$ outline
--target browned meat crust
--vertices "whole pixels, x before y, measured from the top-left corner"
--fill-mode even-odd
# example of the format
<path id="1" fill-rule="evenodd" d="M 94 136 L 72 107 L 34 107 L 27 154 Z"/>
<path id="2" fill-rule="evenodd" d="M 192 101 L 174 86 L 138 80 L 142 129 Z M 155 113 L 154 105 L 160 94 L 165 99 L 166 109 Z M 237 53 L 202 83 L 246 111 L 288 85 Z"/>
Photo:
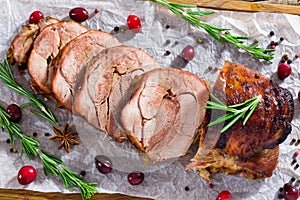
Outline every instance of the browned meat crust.
<path id="1" fill-rule="evenodd" d="M 217 95 L 220 96 L 220 87 L 225 87 L 225 96 L 219 98 L 226 98 L 226 104 L 229 105 L 237 104 L 258 95 L 262 95 L 262 99 L 244 127 L 240 120 L 230 129 L 222 134 L 221 135 L 217 143 L 217 148 L 231 155 L 248 157 L 254 154 L 252 153 L 268 148 L 273 148 L 283 142 L 291 131 L 290 123 L 293 117 L 293 111 L 294 107 L 293 102 L 293 97 L 289 91 L 280 87 L 270 79 L 241 65 L 226 62 L 218 77 L 215 90 Z"/>
<path id="2" fill-rule="evenodd" d="M 260 94 L 263 98 L 245 125 L 239 121 L 227 131 L 221 134 L 215 129 L 210 130 L 210 132 L 203 132 L 200 138 L 200 143 L 198 152 L 187 167 L 192 169 L 199 170 L 201 176 L 209 181 L 210 173 L 222 172 L 228 174 L 238 174 L 250 179 L 260 179 L 270 177 L 277 164 L 279 147 L 277 146 L 284 141 L 291 132 L 291 127 L 290 123 L 293 117 L 294 111 L 293 99 L 291 93 L 286 89 L 280 87 L 268 78 L 241 65 L 226 62 L 218 77 L 214 90 L 215 95 L 228 105 L 237 104 Z"/>

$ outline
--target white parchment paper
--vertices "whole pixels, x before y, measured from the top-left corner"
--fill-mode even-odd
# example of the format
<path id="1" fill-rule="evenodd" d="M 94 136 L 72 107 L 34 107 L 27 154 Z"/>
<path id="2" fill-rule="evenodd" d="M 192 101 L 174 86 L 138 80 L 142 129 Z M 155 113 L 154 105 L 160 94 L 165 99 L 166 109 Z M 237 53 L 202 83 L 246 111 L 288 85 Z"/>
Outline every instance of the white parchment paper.
<path id="1" fill-rule="evenodd" d="M 54 110 L 57 117 L 64 123 L 69 122 L 72 128 L 79 132 L 81 145 L 73 147 L 70 154 L 56 150 L 58 144 L 53 143 L 43 134 L 48 133 L 53 134 L 51 124 L 35 116 L 29 112 L 29 108 L 24 109 L 23 117 L 21 122 L 24 133 L 32 136 L 33 132 L 37 133 L 37 139 L 45 150 L 59 157 L 64 161 L 64 165 L 78 173 L 83 170 L 87 172 L 85 180 L 98 182 L 97 188 L 102 192 L 115 192 L 156 199 L 215 199 L 218 193 L 223 190 L 230 190 L 232 194 L 232 199 L 245 199 L 249 200 L 264 199 L 276 199 L 278 189 L 292 177 L 300 177 L 300 168 L 294 170 L 291 164 L 293 152 L 300 150 L 296 145 L 289 145 L 292 138 L 299 139 L 299 102 L 296 95 L 300 89 L 299 64 L 299 59 L 292 63 L 292 75 L 283 81 L 277 79 L 276 70 L 281 57 L 286 51 L 292 59 L 296 53 L 300 53 L 300 17 L 285 14 L 267 13 L 249 13 L 222 11 L 216 11 L 216 14 L 203 17 L 203 20 L 215 26 L 232 28 L 231 33 L 250 37 L 249 45 L 255 39 L 259 40 L 260 46 L 265 48 L 271 40 L 278 41 L 280 37 L 286 38 L 276 49 L 273 65 L 260 61 L 246 53 L 235 48 L 229 44 L 220 44 L 202 30 L 194 27 L 170 13 L 167 9 L 154 3 L 135 0 L 90 0 L 86 1 L 68 0 L 53 0 L 49 1 L 27 0 L 0 0 L 1 9 L 0 16 L 0 58 L 4 59 L 8 48 L 13 37 L 19 30 L 21 25 L 26 24 L 30 13 L 35 10 L 41 10 L 45 15 L 61 19 L 68 18 L 68 13 L 70 9 L 78 6 L 87 8 L 91 13 L 97 8 L 101 11 L 83 24 L 92 29 L 99 29 L 113 34 L 126 45 L 131 45 L 142 48 L 155 58 L 162 67 L 175 67 L 192 72 L 209 82 L 213 83 L 218 73 L 210 69 L 221 68 L 226 60 L 242 64 L 271 78 L 280 85 L 289 89 L 293 94 L 295 101 L 295 116 L 293 122 L 293 131 L 284 144 L 280 145 L 280 157 L 277 168 L 274 172 L 273 176 L 264 180 L 254 181 L 239 177 L 217 174 L 212 177 L 213 188 L 209 188 L 208 183 L 191 170 L 186 171 L 185 166 L 196 152 L 198 145 L 194 145 L 185 157 L 163 163 L 146 165 L 139 153 L 127 142 L 120 144 L 113 141 L 109 138 L 105 138 L 103 133 L 92 128 L 80 117 L 72 116 L 70 112 L 56 109 L 54 103 L 50 100 L 45 103 Z M 12 144 L 5 143 L 8 137 L 6 133 L 0 133 L 0 140 L 1 144 L 0 151 L 1 176 L 0 183 L 1 188 L 27 189 L 48 192 L 70 192 L 65 190 L 61 180 L 53 176 L 45 177 L 40 160 L 36 158 L 29 161 L 24 155 L 21 160 L 18 154 L 9 152 Z M 32 165 L 36 167 L 38 172 L 37 180 L 26 187 L 18 184 L 16 176 L 18 171 L 23 165 Z M 15 93 L 0 83 L 0 103 L 4 107 L 11 103 L 21 104 L 27 102 L 27 99 Z M 114 167 L 113 173 L 105 175 L 99 173 L 96 169 L 94 163 L 94 157 L 99 154 L 107 155 L 113 161 Z M 135 35 L 126 29 L 126 19 L 129 14 L 134 14 L 140 17 L 143 25 L 142 32 Z M 188 44 L 193 45 L 196 53 L 195 59 L 186 64 L 177 59 L 181 51 Z M 127 181 L 127 174 L 132 171 L 144 171 L 146 180 L 140 185 L 132 187 Z M 24 76 L 16 75 L 21 83 L 28 87 L 28 74 Z M 116 32 L 113 30 L 116 25 L 125 31 Z M 271 39 L 268 35 L 271 30 L 276 33 Z M 20 146 L 17 141 L 14 147 L 20 151 Z M 196 42 L 197 38 L 202 38 L 203 42 L 200 44 Z M 165 51 L 170 51 L 171 55 L 165 56 Z M 185 190 L 186 185 L 190 190 Z M 167 24 L 170 28 L 166 29 Z M 166 43 L 168 39 L 170 43 Z"/>

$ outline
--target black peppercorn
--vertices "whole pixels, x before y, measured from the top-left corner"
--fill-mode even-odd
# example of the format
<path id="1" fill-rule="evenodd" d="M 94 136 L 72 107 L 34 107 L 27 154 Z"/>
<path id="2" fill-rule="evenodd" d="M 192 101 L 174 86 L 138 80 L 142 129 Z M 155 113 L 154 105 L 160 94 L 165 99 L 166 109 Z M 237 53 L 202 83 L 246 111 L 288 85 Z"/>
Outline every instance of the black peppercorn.
<path id="1" fill-rule="evenodd" d="M 168 25 L 166 25 L 165 28 L 168 29 L 171 27 Z"/>
<path id="2" fill-rule="evenodd" d="M 279 192 L 283 192 L 283 188 L 281 188 L 283 187 L 279 188 Z"/>
<path id="3" fill-rule="evenodd" d="M 291 182 L 294 182 L 296 180 L 293 176 L 291 179 Z"/>
<path id="4" fill-rule="evenodd" d="M 272 36 L 274 36 L 274 31 L 270 31 L 269 35 Z"/>
<path id="5" fill-rule="evenodd" d="M 278 198 L 281 199 L 283 199 L 283 195 L 282 194 L 278 194 Z"/>
<path id="6" fill-rule="evenodd" d="M 17 153 L 17 149 L 14 148 L 10 148 L 10 152 L 13 153 Z"/>
<path id="7" fill-rule="evenodd" d="M 50 132 L 49 134 L 48 132 L 44 134 L 47 138 L 48 137 L 50 136 Z"/>
<path id="8" fill-rule="evenodd" d="M 293 159 L 291 163 L 292 166 L 294 164 L 298 161 L 295 159 Z"/>
<path id="9" fill-rule="evenodd" d="M 119 27 L 114 27 L 114 31 L 117 32 L 119 31 Z"/>
<path id="10" fill-rule="evenodd" d="M 288 54 L 284 54 L 282 57 L 283 60 L 288 60 Z"/>
<path id="11" fill-rule="evenodd" d="M 33 137 L 36 137 L 37 135 L 37 133 L 35 132 L 33 132 Z"/>
<path id="12" fill-rule="evenodd" d="M 293 63 L 291 62 L 293 61 L 289 59 L 287 62 L 289 64 Z"/>
<path id="13" fill-rule="evenodd" d="M 165 42 L 165 46 L 169 45 L 171 42 L 168 38 Z"/>
<path id="14" fill-rule="evenodd" d="M 285 63 L 287 61 L 283 59 L 282 60 L 281 58 L 280 63 Z"/>
<path id="15" fill-rule="evenodd" d="M 295 171 L 299 166 L 299 164 L 296 164 L 294 168 Z"/>
<path id="16" fill-rule="evenodd" d="M 8 139 L 7 138 L 6 143 L 10 143 L 10 139 Z"/>
<path id="17" fill-rule="evenodd" d="M 170 55 L 170 51 L 166 51 L 164 55 L 165 56 L 166 56 Z"/>
<path id="18" fill-rule="evenodd" d="M 86 170 L 85 172 L 84 170 L 80 172 L 80 174 L 82 177 L 86 175 Z"/>
<path id="19" fill-rule="evenodd" d="M 283 37 L 280 37 L 280 38 L 281 43 L 284 39 Z"/>
<path id="20" fill-rule="evenodd" d="M 183 189 L 185 189 L 185 191 L 189 191 L 189 187 L 187 186 Z"/>

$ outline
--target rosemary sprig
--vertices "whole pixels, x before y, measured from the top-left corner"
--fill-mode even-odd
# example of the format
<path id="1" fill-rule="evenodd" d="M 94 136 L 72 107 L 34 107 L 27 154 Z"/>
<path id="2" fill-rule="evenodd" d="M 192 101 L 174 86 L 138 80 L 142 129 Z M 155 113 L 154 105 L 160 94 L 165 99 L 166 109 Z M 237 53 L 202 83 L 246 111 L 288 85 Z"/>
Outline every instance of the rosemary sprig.
<path id="1" fill-rule="evenodd" d="M 223 122 L 227 121 L 228 123 L 222 128 L 221 133 L 225 132 L 227 130 L 235 123 L 241 118 L 243 118 L 244 119 L 242 124 L 245 125 L 248 120 L 254 111 L 256 107 L 259 103 L 262 97 L 259 95 L 243 102 L 238 104 L 227 106 L 216 97 L 212 94 L 211 93 L 211 98 L 215 101 L 207 101 L 207 106 L 205 106 L 205 108 L 210 109 L 214 109 L 226 111 L 225 115 L 220 117 L 214 121 L 208 124 L 208 126 L 210 126 Z"/>
<path id="2" fill-rule="evenodd" d="M 273 53 L 274 49 L 263 49 L 259 48 L 257 44 L 253 45 L 248 45 L 244 44 L 245 40 L 250 39 L 246 36 L 241 36 L 231 35 L 228 31 L 232 29 L 228 28 L 222 28 L 213 26 L 200 20 L 197 16 L 201 16 L 214 13 L 209 11 L 207 12 L 188 11 L 187 8 L 197 8 L 197 6 L 193 5 L 177 3 L 170 2 L 166 0 L 149 0 L 155 2 L 168 8 L 168 9 L 179 17 L 189 22 L 195 26 L 203 29 L 214 38 L 222 44 L 226 41 L 232 44 L 236 47 L 242 49 L 258 59 L 263 59 L 270 63 L 274 57 Z"/>
<path id="3" fill-rule="evenodd" d="M 6 86 L 10 88 L 16 92 L 28 98 L 31 102 L 26 105 L 32 105 L 39 109 L 39 111 L 35 110 L 31 110 L 31 112 L 45 119 L 55 125 L 57 125 L 57 121 L 54 115 L 49 108 L 48 108 L 32 93 L 28 90 L 17 83 L 14 77 L 12 72 L 11 67 L 7 59 L 4 59 L 3 63 L 0 63 L 0 78 Z"/>
<path id="4" fill-rule="evenodd" d="M 3 107 L 0 106 L 0 124 L 1 128 L 7 132 L 13 144 L 14 142 L 13 135 L 19 140 L 22 146 L 20 157 L 24 151 L 30 160 L 32 156 L 37 156 L 41 159 L 44 169 L 45 174 L 47 177 L 50 173 L 54 176 L 60 176 L 66 188 L 70 190 L 72 186 L 73 187 L 77 187 L 80 191 L 82 199 L 87 199 L 91 198 L 94 194 L 98 192 L 98 190 L 92 186 L 98 184 L 95 182 L 87 182 L 82 179 L 78 176 L 76 172 L 74 172 L 67 168 L 62 165 L 63 161 L 60 159 L 43 151 L 38 141 L 23 134 L 21 130 L 19 125 L 9 120 L 10 116 L 6 112 Z"/>

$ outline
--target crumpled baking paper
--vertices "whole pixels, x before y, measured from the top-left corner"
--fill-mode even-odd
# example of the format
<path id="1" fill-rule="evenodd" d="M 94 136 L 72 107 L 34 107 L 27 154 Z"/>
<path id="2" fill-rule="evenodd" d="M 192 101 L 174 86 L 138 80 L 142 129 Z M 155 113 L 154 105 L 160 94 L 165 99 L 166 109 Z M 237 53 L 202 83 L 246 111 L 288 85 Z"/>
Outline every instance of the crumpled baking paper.
<path id="1" fill-rule="evenodd" d="M 209 183 L 201 178 L 198 173 L 191 170 L 185 170 L 185 166 L 197 151 L 197 144 L 193 145 L 186 156 L 159 164 L 147 163 L 145 157 L 139 153 L 128 141 L 121 144 L 115 142 L 103 133 L 91 127 L 81 118 L 73 115 L 67 111 L 55 108 L 55 103 L 51 100 L 44 102 L 53 110 L 62 124 L 69 122 L 71 127 L 79 132 L 81 145 L 73 147 L 70 154 L 56 150 L 58 144 L 50 142 L 45 133 L 54 135 L 51 124 L 30 113 L 29 108 L 23 109 L 22 129 L 25 134 L 32 136 L 34 132 L 38 133 L 36 137 L 46 151 L 59 157 L 63 160 L 65 166 L 78 173 L 84 169 L 87 173 L 84 180 L 98 182 L 97 188 L 102 192 L 117 193 L 157 199 L 215 199 L 218 193 L 223 190 L 231 191 L 232 199 L 244 199 L 248 200 L 265 199 L 275 199 L 278 194 L 278 189 L 292 177 L 299 177 L 300 168 L 296 169 L 291 164 L 293 152 L 298 151 L 299 147 L 289 144 L 292 138 L 299 139 L 299 102 L 296 97 L 300 89 L 299 64 L 299 59 L 292 62 L 292 73 L 284 82 L 277 79 L 276 70 L 281 57 L 286 51 L 292 59 L 295 54 L 300 52 L 300 17 L 286 14 L 266 13 L 250 13 L 223 11 L 218 11 L 214 14 L 200 18 L 215 26 L 232 28 L 231 34 L 250 36 L 249 45 L 257 38 L 260 46 L 264 48 L 269 44 L 271 40 L 278 41 L 280 37 L 286 38 L 276 49 L 273 64 L 260 61 L 246 53 L 235 48 L 230 44 L 220 44 L 205 32 L 180 19 L 165 8 L 152 2 L 135 0 L 90 0 L 86 1 L 68 0 L 53 0 L 49 1 L 27 0 L 0 0 L 1 7 L 0 20 L 1 33 L 0 44 L 0 57 L 4 59 L 12 38 L 19 30 L 21 25 L 26 24 L 30 13 L 36 10 L 42 11 L 45 15 L 61 19 L 67 19 L 69 10 L 75 7 L 84 7 L 92 13 L 97 8 L 101 11 L 83 24 L 92 29 L 99 29 L 114 34 L 124 45 L 131 45 L 141 48 L 153 56 L 162 67 L 175 67 L 195 73 L 200 77 L 213 84 L 218 72 L 210 69 L 221 68 L 226 60 L 242 64 L 271 78 L 281 86 L 289 89 L 294 96 L 295 108 L 295 116 L 292 122 L 293 131 L 284 144 L 280 145 L 280 157 L 277 168 L 274 172 L 272 177 L 262 180 L 255 181 L 235 176 L 216 174 L 212 177 L 213 188 L 208 187 Z M 0 187 L 4 188 L 33 190 L 47 192 L 69 192 L 58 177 L 44 175 L 41 162 L 37 157 L 29 161 L 24 154 L 21 160 L 19 154 L 9 152 L 12 144 L 5 143 L 9 136 L 4 131 L 0 136 L 1 145 L 0 152 L 1 174 Z M 36 167 L 38 173 L 36 181 L 26 186 L 21 186 L 17 181 L 18 170 L 24 165 L 32 165 Z M 29 100 L 12 91 L 0 83 L 1 105 L 5 107 L 11 103 L 23 104 Z M 113 173 L 105 175 L 99 173 L 95 167 L 94 157 L 101 154 L 106 155 L 112 160 L 114 167 Z M 133 35 L 126 27 L 126 19 L 129 14 L 134 14 L 140 17 L 143 25 L 142 32 Z M 141 185 L 131 186 L 127 181 L 127 174 L 132 171 L 141 171 L 145 173 L 145 180 Z M 196 54 L 194 59 L 187 64 L 178 59 L 182 50 L 188 44 L 194 46 Z M 20 76 L 16 73 L 17 80 L 27 87 L 30 79 L 28 75 Z M 20 144 L 16 141 L 13 146 L 20 151 Z M 271 29 L 276 33 L 272 38 L 268 36 Z M 121 27 L 119 32 L 113 31 L 116 26 Z M 197 43 L 197 38 L 201 38 L 203 43 Z M 165 51 L 170 51 L 170 55 L 165 55 Z"/>

